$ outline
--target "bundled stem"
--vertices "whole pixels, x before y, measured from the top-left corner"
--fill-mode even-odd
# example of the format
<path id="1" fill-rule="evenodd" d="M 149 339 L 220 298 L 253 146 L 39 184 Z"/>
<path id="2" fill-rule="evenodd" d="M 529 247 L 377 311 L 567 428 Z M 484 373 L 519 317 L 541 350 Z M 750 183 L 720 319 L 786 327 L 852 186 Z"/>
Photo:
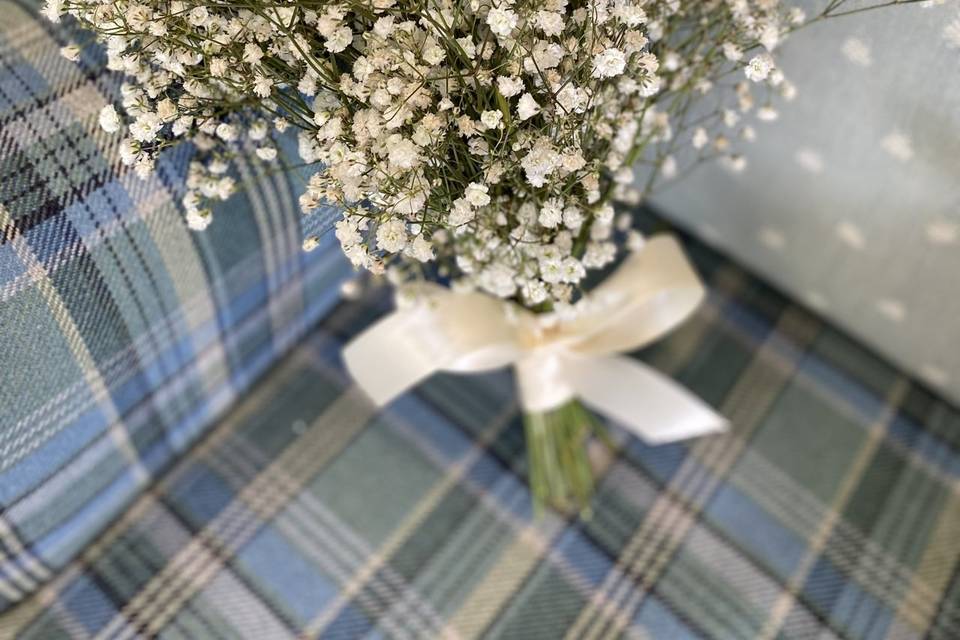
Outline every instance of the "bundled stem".
<path id="1" fill-rule="evenodd" d="M 612 447 L 605 428 L 579 401 L 573 400 L 550 412 L 524 413 L 525 432 L 528 451 L 528 479 L 533 496 L 535 509 L 538 515 L 547 505 L 565 513 L 578 512 L 584 517 L 589 517 L 591 513 L 589 503 L 595 487 L 595 477 L 590 455 L 590 443 L 595 438 Z"/>

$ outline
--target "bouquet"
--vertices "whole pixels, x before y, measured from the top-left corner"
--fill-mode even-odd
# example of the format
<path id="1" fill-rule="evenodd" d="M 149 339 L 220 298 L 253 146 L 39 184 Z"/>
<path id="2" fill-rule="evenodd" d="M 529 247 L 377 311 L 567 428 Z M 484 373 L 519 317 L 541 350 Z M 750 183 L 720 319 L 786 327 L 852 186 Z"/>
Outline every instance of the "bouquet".
<path id="1" fill-rule="evenodd" d="M 705 160 L 718 159 L 735 172 L 745 166 L 737 145 L 755 138 L 752 120 L 775 120 L 777 99 L 792 99 L 795 89 L 777 66 L 774 53 L 787 35 L 804 24 L 883 6 L 916 2 L 827 0 L 813 13 L 773 0 L 145 0 L 49 0 L 44 11 L 52 21 L 69 14 L 106 46 L 109 68 L 126 74 L 121 103 L 103 108 L 99 123 L 107 132 L 123 132 L 121 159 L 139 175 L 149 174 L 160 151 L 186 140 L 196 147 L 183 204 L 189 226 L 200 231 L 211 222 L 213 202 L 229 198 L 238 186 L 230 171 L 231 157 L 251 150 L 263 164 L 287 168 L 277 143 L 287 130 L 296 130 L 300 162 L 314 169 L 298 202 L 306 216 L 326 202 L 343 209 L 334 233 L 355 267 L 386 276 L 409 298 L 433 299 L 431 283 L 443 283 L 446 291 L 466 293 L 536 318 L 537 331 L 596 313 L 597 299 L 584 295 L 589 273 L 607 268 L 626 252 L 646 252 L 644 237 L 632 230 L 629 209 L 618 213 L 617 204 L 635 205 Z M 594 482 L 585 445 L 595 421 L 576 399 L 561 395 L 556 406 L 546 403 L 526 407 L 532 486 L 538 498 L 563 506 L 583 506 Z M 76 58 L 80 47 L 68 45 L 63 55 Z M 318 238 L 307 237 L 304 249 L 316 247 Z M 428 322 L 406 330 L 430 330 Z"/>

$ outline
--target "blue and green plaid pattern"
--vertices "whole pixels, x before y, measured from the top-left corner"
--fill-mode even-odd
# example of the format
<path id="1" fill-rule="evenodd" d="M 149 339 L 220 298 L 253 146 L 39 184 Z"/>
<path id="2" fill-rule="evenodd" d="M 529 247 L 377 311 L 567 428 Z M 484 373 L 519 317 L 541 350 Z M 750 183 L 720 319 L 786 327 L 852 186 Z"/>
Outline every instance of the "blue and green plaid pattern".
<path id="1" fill-rule="evenodd" d="M 806 311 L 700 247 L 692 255 L 712 288 L 708 302 L 690 323 L 639 355 L 692 389 L 731 419 L 730 433 L 659 447 L 647 446 L 613 426 L 617 452 L 595 451 L 600 480 L 590 519 L 552 514 L 536 520 L 525 480 L 525 448 L 510 374 L 436 377 L 377 415 L 345 378 L 337 354 L 344 343 L 383 309 L 355 302 L 339 308 L 93 545 L 38 594 L 0 620 L 0 634 L 28 638 L 406 638 L 899 639 L 950 640 L 960 635 L 960 413 Z"/>
<path id="2" fill-rule="evenodd" d="M 102 53 L 88 47 L 78 65 L 59 57 L 58 50 L 75 33 L 36 17 L 34 6 L 0 0 L 0 405 L 0 611 L 43 584 L 81 550 L 177 455 L 187 449 L 279 356 L 287 351 L 336 300 L 338 280 L 348 271 L 336 248 L 303 254 L 294 186 L 281 177 L 256 177 L 253 166 L 240 166 L 249 191 L 225 203 L 208 233 L 194 234 L 185 227 L 179 207 L 190 150 L 184 146 L 162 157 L 154 175 L 144 182 L 119 165 L 117 136 L 106 135 L 97 126 L 98 109 L 118 95 L 120 78 L 105 71 Z"/>

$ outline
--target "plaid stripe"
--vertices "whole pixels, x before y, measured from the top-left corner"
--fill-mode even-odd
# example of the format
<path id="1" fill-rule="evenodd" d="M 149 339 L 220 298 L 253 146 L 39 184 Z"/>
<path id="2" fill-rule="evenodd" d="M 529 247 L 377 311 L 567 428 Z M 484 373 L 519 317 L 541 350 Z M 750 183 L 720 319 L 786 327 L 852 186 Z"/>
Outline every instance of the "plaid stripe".
<path id="1" fill-rule="evenodd" d="M 248 191 L 225 203 L 209 233 L 195 234 L 185 228 L 179 204 L 191 150 L 183 146 L 163 156 L 150 180 L 139 180 L 118 163 L 118 138 L 98 130 L 97 111 L 119 94 L 119 77 L 105 71 L 102 52 L 86 50 L 79 65 L 63 60 L 57 51 L 72 35 L 68 26 L 57 28 L 34 15 L 35 8 L 0 0 L 0 334 L 0 610 L 23 598 L 63 566 L 121 512 L 161 469 L 192 443 L 330 308 L 347 268 L 334 247 L 303 255 L 294 186 L 282 177 L 257 177 L 252 166 L 239 167 Z M 318 224 L 329 224 L 330 215 L 320 215 Z"/>
<path id="2" fill-rule="evenodd" d="M 344 377 L 337 356 L 342 343 L 383 310 L 372 301 L 342 306 L 92 546 L 34 597 L 0 620 L 0 634 L 30 638 L 538 638 L 774 638 L 951 639 L 960 633 L 960 413 L 820 320 L 701 247 L 691 253 L 711 286 L 709 301 L 692 321 L 639 356 L 684 383 L 732 419 L 731 433 L 652 448 L 613 427 L 618 451 L 595 456 L 601 477 L 589 520 L 551 515 L 536 521 L 526 481 L 522 426 L 509 372 L 478 376 L 437 376 L 377 416 Z"/>

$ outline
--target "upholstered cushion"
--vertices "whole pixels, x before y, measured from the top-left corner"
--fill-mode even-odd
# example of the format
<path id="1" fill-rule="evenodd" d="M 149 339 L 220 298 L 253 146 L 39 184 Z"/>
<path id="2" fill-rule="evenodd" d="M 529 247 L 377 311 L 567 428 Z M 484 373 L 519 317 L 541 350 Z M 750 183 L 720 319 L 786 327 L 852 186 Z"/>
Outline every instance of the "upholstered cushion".
<path id="1" fill-rule="evenodd" d="M 510 374 L 436 377 L 377 416 L 345 378 L 338 362 L 341 344 L 375 315 L 361 304 L 341 307 L 92 546 L 42 592 L 0 620 L 0 631 L 45 640 L 80 637 L 245 638 L 545 638 L 627 637 L 664 639 L 819 638 L 949 640 L 960 628 L 960 413 L 814 316 L 709 252 L 694 247 L 696 262 L 711 284 L 709 301 L 692 321 L 641 356 L 684 383 L 731 418 L 731 433 L 651 448 L 615 429 L 619 452 L 605 460 L 590 519 L 534 516 L 525 477 L 525 447 Z"/>
<path id="2" fill-rule="evenodd" d="M 195 234 L 185 227 L 180 206 L 190 148 L 183 147 L 163 156 L 154 175 L 142 181 L 119 165 L 116 138 L 97 129 L 97 111 L 118 93 L 120 78 L 104 71 L 102 54 L 87 48 L 78 66 L 57 55 L 71 34 L 35 16 L 31 8 L 0 0 L 0 610 L 24 597 L 85 547 L 177 454 L 187 449 L 279 356 L 288 350 L 336 299 L 339 279 L 349 271 L 335 246 L 303 254 L 295 187 L 278 177 L 254 179 L 252 167 L 241 167 L 248 191 L 224 204 L 208 232 Z"/>

